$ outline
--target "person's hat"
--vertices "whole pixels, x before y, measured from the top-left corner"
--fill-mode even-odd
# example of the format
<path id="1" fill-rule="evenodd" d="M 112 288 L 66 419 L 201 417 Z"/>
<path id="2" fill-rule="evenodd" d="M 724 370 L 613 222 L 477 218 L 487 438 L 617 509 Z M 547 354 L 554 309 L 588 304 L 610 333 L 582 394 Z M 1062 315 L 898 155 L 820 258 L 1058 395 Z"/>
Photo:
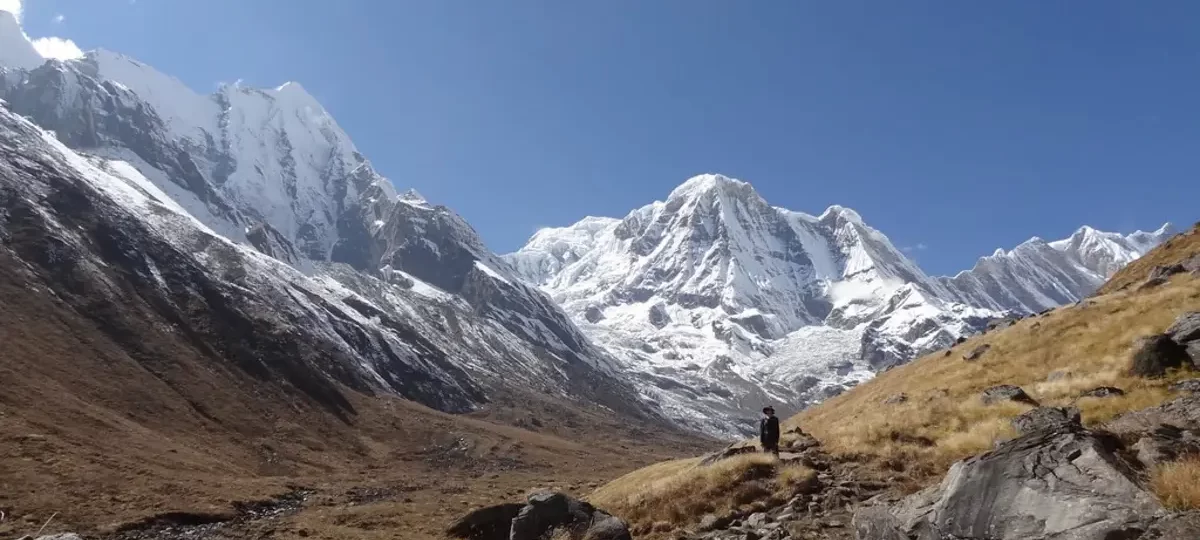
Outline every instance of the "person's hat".
<path id="1" fill-rule="evenodd" d="M 771 413 L 775 412 L 773 408 L 774 407 L 768 406 L 763 408 L 763 413 Z"/>

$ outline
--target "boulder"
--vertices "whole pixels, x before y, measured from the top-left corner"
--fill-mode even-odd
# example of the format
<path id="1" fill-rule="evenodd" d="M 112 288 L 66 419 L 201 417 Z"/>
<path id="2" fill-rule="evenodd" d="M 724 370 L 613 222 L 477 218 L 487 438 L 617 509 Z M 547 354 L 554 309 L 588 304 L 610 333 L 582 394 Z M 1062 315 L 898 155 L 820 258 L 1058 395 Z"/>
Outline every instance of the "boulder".
<path id="1" fill-rule="evenodd" d="M 1167 424 L 1163 424 L 1141 438 L 1133 447 L 1138 459 L 1148 470 L 1160 464 L 1176 461 L 1187 456 L 1200 455 L 1200 437 L 1194 432 L 1186 430 Z"/>
<path id="2" fill-rule="evenodd" d="M 582 540 L 633 540 L 627 523 L 619 518 L 605 514 L 596 518 L 586 530 Z"/>
<path id="3" fill-rule="evenodd" d="M 899 393 L 890 396 L 883 400 L 882 404 L 889 405 L 901 404 L 908 401 L 908 396 L 904 393 Z"/>
<path id="4" fill-rule="evenodd" d="M 1166 424 L 1187 430 L 1200 432 L 1200 395 L 1186 394 L 1158 406 L 1124 414 L 1108 422 L 1104 427 L 1108 431 L 1122 436 L 1127 440 L 1132 440 L 1148 432 L 1154 431 L 1161 425 Z"/>
<path id="5" fill-rule="evenodd" d="M 1184 368 L 1192 368 L 1194 365 L 1185 347 L 1174 341 L 1166 334 L 1141 337 L 1135 345 L 1130 370 L 1131 375 L 1150 378 L 1163 377 L 1169 369 Z"/>
<path id="6" fill-rule="evenodd" d="M 1081 393 L 1079 397 L 1092 397 L 1097 398 L 1116 397 L 1125 395 L 1125 393 L 1122 389 L 1114 387 L 1102 386 Z"/>
<path id="7" fill-rule="evenodd" d="M 954 464 L 940 486 L 914 494 L 887 508 L 862 508 L 854 515 L 858 540 L 950 539 L 1022 540 L 1027 539 L 1084 540 L 1134 539 L 1165 511 L 1155 497 L 1140 487 L 1134 468 L 1124 461 L 1119 453 L 1120 443 L 1115 437 L 1090 432 L 1076 426 L 1030 433 L 1000 444 L 995 450 Z"/>
<path id="8" fill-rule="evenodd" d="M 1200 340 L 1200 312 L 1190 312 L 1182 315 L 1166 330 L 1165 334 L 1178 344 L 1184 345 L 1190 342 Z"/>
<path id="9" fill-rule="evenodd" d="M 485 508 L 474 511 L 459 519 L 448 528 L 446 532 L 451 537 L 475 540 L 508 540 L 512 521 L 525 505 L 521 503 L 508 503 Z"/>
<path id="10" fill-rule="evenodd" d="M 590 504 L 557 492 L 541 491 L 530 495 L 525 504 L 503 504 L 475 511 L 461 518 L 446 531 L 449 536 L 470 540 L 539 540 L 559 531 L 566 531 L 571 537 L 586 540 L 632 540 L 627 524 L 622 520 L 595 508 Z"/>
<path id="11" fill-rule="evenodd" d="M 991 345 L 986 343 L 980 345 L 976 347 L 966 354 L 963 355 L 963 359 L 967 361 L 974 361 L 982 357 L 991 347 Z"/>
<path id="12" fill-rule="evenodd" d="M 1019 387 L 1014 385 L 997 385 L 984 390 L 981 395 L 981 399 L 985 405 L 989 405 L 1003 401 L 1013 401 L 1037 406 L 1039 404 L 1023 390 Z"/>
<path id="13" fill-rule="evenodd" d="M 1048 407 L 1038 407 L 1015 417 L 1012 421 L 1013 426 L 1021 435 L 1048 429 L 1070 429 L 1082 427 L 1080 411 L 1076 408 Z"/>
<path id="14" fill-rule="evenodd" d="M 1185 272 L 1186 270 L 1182 264 L 1172 264 L 1168 265 L 1158 265 L 1151 269 L 1147 275 L 1147 281 L 1156 280 L 1164 280 L 1164 281 L 1174 275 Z"/>

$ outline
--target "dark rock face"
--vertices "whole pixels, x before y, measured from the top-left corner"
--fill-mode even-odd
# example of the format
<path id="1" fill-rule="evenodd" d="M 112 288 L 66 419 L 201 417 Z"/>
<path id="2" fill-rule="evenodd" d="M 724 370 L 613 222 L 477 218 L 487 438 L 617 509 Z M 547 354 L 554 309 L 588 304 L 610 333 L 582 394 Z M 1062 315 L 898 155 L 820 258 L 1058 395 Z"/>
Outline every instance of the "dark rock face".
<path id="1" fill-rule="evenodd" d="M 291 265 L 297 265 L 301 261 L 301 256 L 289 240 L 267 223 L 259 223 L 249 229 L 246 235 L 248 240 L 255 249 L 266 255 Z"/>
<path id="2" fill-rule="evenodd" d="M 1012 401 L 1029 404 L 1035 406 L 1039 404 L 1021 388 L 1013 385 L 997 385 L 984 390 L 981 395 L 981 399 L 985 405 L 988 405 L 1005 401 Z"/>
<path id="3" fill-rule="evenodd" d="M 39 145 L 40 136 L 6 112 L 0 115 L 0 207 L 1 253 L 29 264 L 43 285 L 91 320 L 135 356 L 151 364 L 160 361 L 141 337 L 154 328 L 153 320 L 174 328 L 208 357 L 260 381 L 283 382 L 343 419 L 355 413 L 337 384 L 368 393 L 380 384 L 355 367 L 367 361 L 382 377 L 389 390 L 443 411 L 464 412 L 485 401 L 482 392 L 460 368 L 449 361 L 443 351 L 429 345 L 404 325 L 388 336 L 376 329 L 359 326 L 344 309 L 299 286 L 284 290 L 249 281 L 244 254 L 204 233 L 194 237 L 185 251 L 154 233 L 147 224 L 94 189 L 52 151 Z M 219 272 L 200 265 L 191 254 L 202 251 L 225 270 Z M 300 308 L 296 297 L 304 297 L 315 309 Z M 328 328 L 330 334 L 308 330 L 313 327 Z"/>
<path id="4" fill-rule="evenodd" d="M 935 540 L 954 539 L 1020 540 L 1038 538 L 1061 540 L 1102 540 L 1139 538 L 1162 508 L 1156 499 L 1140 487 L 1134 469 L 1118 455 L 1119 441 L 1077 428 L 1037 431 L 1002 444 L 994 451 L 956 463 L 939 486 L 911 496 L 890 508 L 863 508 L 855 518 L 860 540 L 896 540 L 914 538 Z"/>
<path id="5" fill-rule="evenodd" d="M 664 305 L 660 304 L 655 304 L 649 311 L 649 322 L 655 327 L 661 329 L 670 323 L 671 319 Z"/>
<path id="6" fill-rule="evenodd" d="M 1038 407 L 1020 415 L 1013 419 L 1012 424 L 1019 434 L 1027 434 L 1043 430 L 1054 429 L 1073 429 L 1082 427 L 1080 411 L 1076 408 Z"/>
<path id="7" fill-rule="evenodd" d="M 734 443 L 724 449 L 713 453 L 706 456 L 700 461 L 699 465 L 704 466 L 710 465 L 722 460 L 730 458 L 739 455 L 758 452 L 757 448 L 753 446 L 740 446 L 740 443 Z"/>
<path id="8" fill-rule="evenodd" d="M 1193 368 L 1194 366 L 1186 348 L 1173 340 L 1166 334 L 1145 337 L 1139 340 L 1135 347 L 1130 370 L 1132 375 L 1150 378 L 1164 377 L 1168 369 L 1187 368 Z"/>
<path id="9" fill-rule="evenodd" d="M 447 529 L 447 535 L 457 538 L 465 538 L 475 540 L 508 540 L 512 521 L 520 512 L 525 505 L 521 503 L 509 503 L 481 509 L 470 513 L 459 519 Z"/>

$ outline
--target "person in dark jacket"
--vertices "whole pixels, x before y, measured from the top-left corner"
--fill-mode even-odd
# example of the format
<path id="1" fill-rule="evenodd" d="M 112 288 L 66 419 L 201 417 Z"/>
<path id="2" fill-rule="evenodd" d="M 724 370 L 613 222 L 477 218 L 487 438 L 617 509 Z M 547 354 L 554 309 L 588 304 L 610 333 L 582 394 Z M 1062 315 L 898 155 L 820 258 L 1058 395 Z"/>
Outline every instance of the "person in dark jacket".
<path id="1" fill-rule="evenodd" d="M 760 442 L 764 452 L 770 452 L 778 456 L 779 452 L 780 429 L 779 420 L 775 415 L 773 407 L 768 406 L 763 409 L 764 418 L 760 419 Z"/>

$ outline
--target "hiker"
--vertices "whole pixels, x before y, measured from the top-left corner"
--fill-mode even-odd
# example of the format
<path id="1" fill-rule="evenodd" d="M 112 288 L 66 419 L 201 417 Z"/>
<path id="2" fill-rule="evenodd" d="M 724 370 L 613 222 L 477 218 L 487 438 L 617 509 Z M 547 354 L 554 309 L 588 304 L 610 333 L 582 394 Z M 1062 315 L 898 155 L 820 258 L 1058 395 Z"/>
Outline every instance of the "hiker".
<path id="1" fill-rule="evenodd" d="M 779 447 L 780 431 L 779 420 L 775 415 L 774 407 L 768 406 L 762 410 L 765 417 L 760 420 L 760 441 L 764 452 L 770 452 L 777 456 L 779 455 Z"/>

